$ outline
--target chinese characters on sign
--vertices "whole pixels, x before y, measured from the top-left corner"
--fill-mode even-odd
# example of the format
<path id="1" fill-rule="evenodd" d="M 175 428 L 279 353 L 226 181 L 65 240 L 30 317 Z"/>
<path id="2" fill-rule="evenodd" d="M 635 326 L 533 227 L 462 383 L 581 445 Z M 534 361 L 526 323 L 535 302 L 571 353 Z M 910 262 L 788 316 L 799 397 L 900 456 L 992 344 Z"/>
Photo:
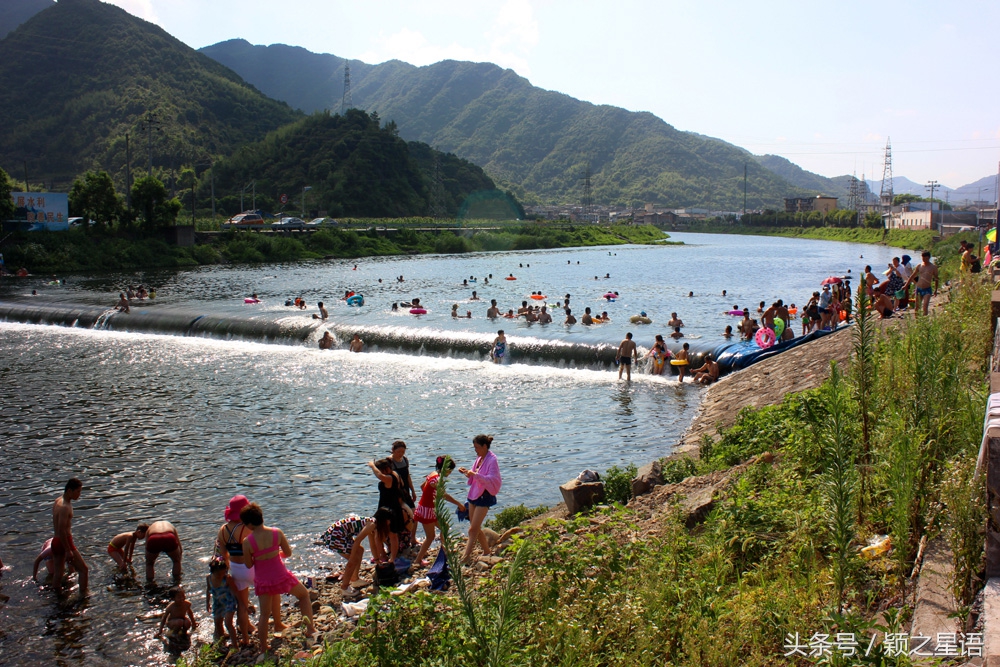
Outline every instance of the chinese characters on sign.
<path id="1" fill-rule="evenodd" d="M 831 656 L 836 653 L 845 657 L 879 655 L 886 657 L 982 657 L 984 645 L 983 633 L 939 633 L 934 637 L 901 633 L 886 633 L 881 644 L 876 644 L 877 634 L 857 637 L 854 633 L 841 633 L 831 634 L 815 633 L 807 639 L 802 638 L 798 632 L 785 634 L 784 657 L 816 657 Z"/>
<path id="2" fill-rule="evenodd" d="M 14 219 L 26 224 L 22 227 L 30 231 L 59 231 L 68 229 L 68 193 L 37 193 L 11 192 L 11 198 L 15 207 Z"/>

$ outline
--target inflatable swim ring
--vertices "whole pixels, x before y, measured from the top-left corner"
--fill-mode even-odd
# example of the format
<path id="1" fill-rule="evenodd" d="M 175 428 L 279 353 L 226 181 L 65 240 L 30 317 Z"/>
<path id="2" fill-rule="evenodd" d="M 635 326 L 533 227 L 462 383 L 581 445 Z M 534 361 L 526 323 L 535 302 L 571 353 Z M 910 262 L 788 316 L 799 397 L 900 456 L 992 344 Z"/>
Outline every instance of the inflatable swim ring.
<path id="1" fill-rule="evenodd" d="M 797 314 L 798 310 L 797 308 L 790 308 L 788 311 L 790 315 L 794 315 Z"/>
<path id="2" fill-rule="evenodd" d="M 731 310 L 726 313 L 733 316 L 737 316 L 742 317 L 744 313 L 744 311 L 740 310 Z"/>
<path id="3" fill-rule="evenodd" d="M 355 295 L 355 292 L 353 291 L 348 291 L 346 295 L 345 294 L 345 299 L 349 298 Z"/>
<path id="4" fill-rule="evenodd" d="M 610 293 L 604 293 L 603 298 L 611 300 L 612 299 L 618 298 L 619 295 L 612 292 L 608 292 Z"/>
<path id="5" fill-rule="evenodd" d="M 249 297 L 248 297 L 244 299 L 244 303 L 249 304 L 255 304 L 260 303 L 260 300 Z"/>
<path id="6" fill-rule="evenodd" d="M 688 365 L 688 360 L 684 359 L 671 359 L 669 363 L 673 366 L 684 366 Z"/>
<path id="7" fill-rule="evenodd" d="M 547 298 L 546 296 L 534 294 L 529 296 L 531 297 L 530 298 L 534 300 L 543 300 Z"/>
<path id="8" fill-rule="evenodd" d="M 354 294 L 346 299 L 346 304 L 350 306 L 364 306 L 364 299 L 363 295 L 358 294 Z"/>
<path id="9" fill-rule="evenodd" d="M 650 318 L 637 315 L 634 316 L 630 317 L 630 322 L 634 324 L 650 324 L 653 322 Z"/>
<path id="10" fill-rule="evenodd" d="M 505 278 L 505 280 L 514 281 L 512 280 L 517 280 L 517 278 L 512 276 L 509 276 Z"/>
<path id="11" fill-rule="evenodd" d="M 427 310 L 423 308 L 411 308 L 409 312 L 412 314 L 417 315 L 426 314 Z"/>
<path id="12" fill-rule="evenodd" d="M 774 324 L 774 333 L 775 337 L 780 339 L 785 329 L 785 325 L 784 321 L 780 318 L 774 318 L 773 322 Z"/>
<path id="13" fill-rule="evenodd" d="M 839 314 L 839 319 L 841 322 L 846 321 L 847 315 L 846 311 L 840 309 Z"/>
<path id="14" fill-rule="evenodd" d="M 764 327 L 758 330 L 755 335 L 755 343 L 762 349 L 767 349 L 773 346 L 776 340 L 775 333 L 772 329 Z"/>

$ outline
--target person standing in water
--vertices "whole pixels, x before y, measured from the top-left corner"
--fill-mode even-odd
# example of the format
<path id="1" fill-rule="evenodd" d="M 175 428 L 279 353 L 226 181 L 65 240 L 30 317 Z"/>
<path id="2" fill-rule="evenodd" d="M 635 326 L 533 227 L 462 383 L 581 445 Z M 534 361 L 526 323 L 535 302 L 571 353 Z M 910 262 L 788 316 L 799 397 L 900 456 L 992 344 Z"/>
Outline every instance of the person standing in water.
<path id="1" fill-rule="evenodd" d="M 632 333 L 628 332 L 625 338 L 620 344 L 616 358 L 619 365 L 619 379 L 621 379 L 623 371 L 627 371 L 627 381 L 631 380 L 631 366 L 633 358 L 637 360 L 638 358 L 636 345 L 632 339 L 633 337 Z"/>
<path id="2" fill-rule="evenodd" d="M 82 597 L 87 592 L 89 576 L 89 569 L 73 542 L 71 527 L 74 515 L 72 506 L 72 502 L 79 499 L 82 492 L 82 482 L 76 478 L 72 478 L 66 482 L 63 494 L 55 501 L 52 514 L 54 534 L 51 545 L 53 560 L 53 583 L 57 595 L 61 593 L 63 572 L 67 562 L 71 563 L 78 573 L 79 588 Z"/>
<path id="3" fill-rule="evenodd" d="M 322 337 L 319 342 L 319 350 L 328 350 L 333 349 L 334 344 L 334 340 L 330 332 L 326 331 Z"/>
<path id="4" fill-rule="evenodd" d="M 501 364 L 506 353 L 507 341 L 505 335 L 504 330 L 498 330 L 498 334 L 493 343 L 490 355 L 495 364 Z"/>
<path id="5" fill-rule="evenodd" d="M 329 316 L 323 302 L 318 302 L 319 315 L 313 313 L 313 319 L 327 320 Z"/>
<path id="6" fill-rule="evenodd" d="M 364 343 L 362 339 L 360 339 L 359 334 L 355 333 L 352 339 L 349 347 L 349 351 L 359 353 L 363 351 Z"/>
<path id="7" fill-rule="evenodd" d="M 497 302 L 495 299 L 491 299 L 491 305 L 486 314 L 487 319 L 495 319 L 500 316 L 500 311 L 497 306 Z"/>
<path id="8" fill-rule="evenodd" d="M 146 568 L 146 578 L 150 583 L 154 578 L 154 563 L 160 553 L 166 553 L 172 562 L 172 576 L 175 582 L 181 577 L 181 561 L 183 551 L 176 528 L 169 521 L 160 520 L 151 524 L 148 528 L 145 546 Z"/>

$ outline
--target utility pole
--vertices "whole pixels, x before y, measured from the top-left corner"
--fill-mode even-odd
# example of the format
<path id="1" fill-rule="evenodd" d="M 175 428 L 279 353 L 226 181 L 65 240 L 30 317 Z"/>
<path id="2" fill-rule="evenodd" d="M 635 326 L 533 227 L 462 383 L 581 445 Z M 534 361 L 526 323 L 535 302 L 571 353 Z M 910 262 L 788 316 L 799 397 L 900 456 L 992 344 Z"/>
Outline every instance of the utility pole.
<path id="1" fill-rule="evenodd" d="M 129 134 L 127 131 L 125 134 L 126 160 L 126 196 L 127 210 L 131 219 L 131 187 L 130 164 L 130 151 Z"/>
<path id="2" fill-rule="evenodd" d="M 747 191 L 747 166 L 745 162 L 744 167 L 744 186 L 743 209 L 743 217 L 747 216 L 746 215 Z"/>
<path id="3" fill-rule="evenodd" d="M 924 189 L 930 190 L 930 225 L 933 229 L 933 221 L 934 191 L 938 186 L 938 182 L 935 180 L 929 180 Z M 941 217 L 939 215 L 939 223 L 938 227 L 939 235 L 943 236 Z"/>
<path id="4" fill-rule="evenodd" d="M 148 145 L 147 168 L 147 175 L 152 175 L 152 134 L 154 126 L 159 126 L 163 123 L 157 119 L 155 114 L 152 111 L 148 112 L 144 121 L 145 123 L 148 134 Z"/>

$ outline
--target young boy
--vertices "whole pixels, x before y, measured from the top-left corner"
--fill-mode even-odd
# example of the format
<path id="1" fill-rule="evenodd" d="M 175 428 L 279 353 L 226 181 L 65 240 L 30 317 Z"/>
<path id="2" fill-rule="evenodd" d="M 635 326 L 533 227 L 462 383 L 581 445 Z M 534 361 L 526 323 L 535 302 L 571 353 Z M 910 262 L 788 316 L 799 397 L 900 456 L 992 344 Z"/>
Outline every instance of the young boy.
<path id="1" fill-rule="evenodd" d="M 107 548 L 108 553 L 120 569 L 125 570 L 127 566 L 132 563 L 133 554 L 136 542 L 140 540 L 145 540 L 148 528 L 148 524 L 143 523 L 138 525 L 135 531 L 118 534 L 111 540 Z"/>
<path id="2" fill-rule="evenodd" d="M 184 589 L 180 585 L 169 589 L 168 594 L 172 600 L 167 606 L 155 636 L 162 637 L 164 625 L 168 628 L 168 636 L 186 634 L 196 625 L 196 621 L 191 603 L 186 600 Z"/>

